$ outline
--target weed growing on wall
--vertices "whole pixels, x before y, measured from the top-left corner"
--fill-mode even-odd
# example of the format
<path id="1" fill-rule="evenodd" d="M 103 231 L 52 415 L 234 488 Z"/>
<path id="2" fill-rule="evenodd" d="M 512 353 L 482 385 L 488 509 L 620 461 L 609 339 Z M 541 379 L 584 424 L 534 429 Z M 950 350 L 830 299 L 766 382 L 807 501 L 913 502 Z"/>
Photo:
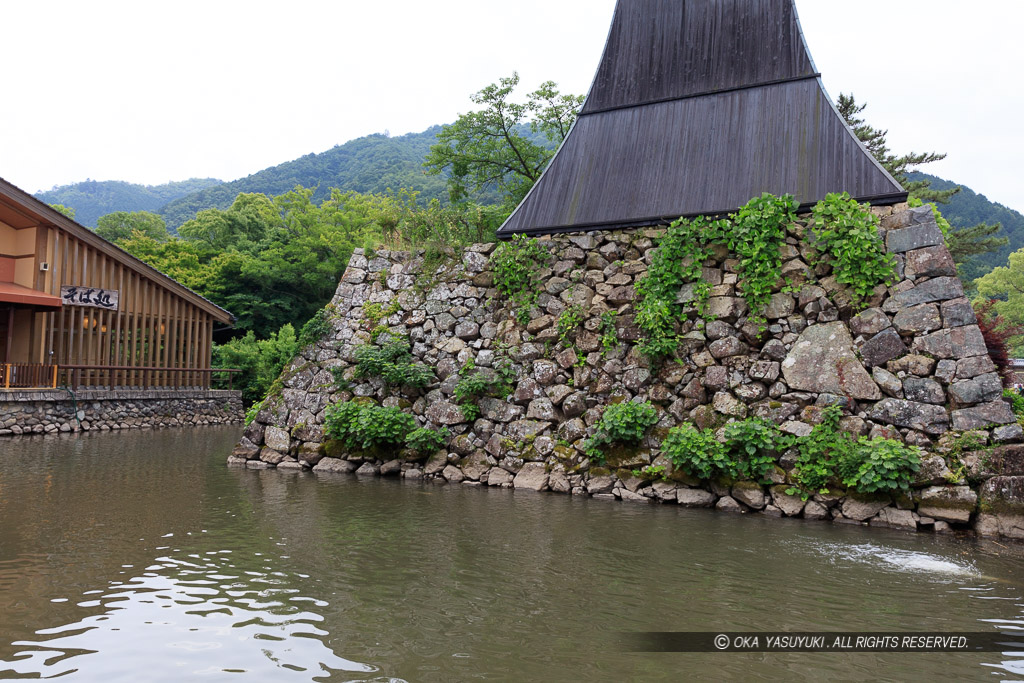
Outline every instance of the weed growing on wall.
<path id="1" fill-rule="evenodd" d="M 751 322 L 763 326 L 766 322 L 761 313 L 769 302 L 773 289 L 781 274 L 780 246 L 785 242 L 787 226 L 795 221 L 797 204 L 791 195 L 776 197 L 766 193 L 753 199 L 729 217 L 730 226 L 726 233 L 726 243 L 730 252 L 738 256 L 743 296 L 749 307 Z"/>
<path id="2" fill-rule="evenodd" d="M 752 200 L 726 219 L 712 220 L 702 217 L 676 220 L 668 228 L 655 251 L 647 274 L 637 282 L 636 322 L 643 334 L 637 348 L 654 361 L 673 355 L 679 346 L 678 329 L 686 306 L 695 308 L 698 315 L 703 318 L 711 286 L 701 279 L 703 263 L 711 256 L 711 245 L 722 245 L 738 257 L 741 293 L 749 306 L 748 320 L 763 328 L 766 322 L 762 314 L 781 278 L 780 246 L 785 242 L 788 226 L 795 221 L 797 204 L 791 195 L 776 197 L 767 193 Z M 878 237 L 876 220 L 868 209 L 844 195 L 831 194 L 814 208 L 816 245 L 829 259 L 839 283 L 850 286 L 856 304 L 861 303 L 879 283 L 891 283 L 894 276 L 893 260 Z"/>
<path id="3" fill-rule="evenodd" d="M 749 418 L 742 421 L 730 423 L 724 428 L 724 441 L 719 441 L 714 431 L 709 429 L 700 430 L 688 423 L 670 430 L 662 446 L 662 451 L 677 468 L 690 475 L 703 479 L 709 479 L 722 476 L 735 479 L 746 479 L 767 483 L 767 476 L 774 468 L 779 455 L 793 444 L 793 437 L 780 432 L 775 424 L 762 418 Z"/>
<path id="4" fill-rule="evenodd" d="M 375 302 L 373 303 L 368 302 L 363 305 L 363 316 L 366 323 L 366 329 L 371 333 L 371 341 L 376 342 L 381 335 L 387 332 L 387 327 L 381 321 L 398 312 L 400 308 L 397 298 L 391 300 L 388 304 L 384 304 Z"/>
<path id="5" fill-rule="evenodd" d="M 586 316 L 586 312 L 582 306 L 578 305 L 573 305 L 563 311 L 559 317 L 557 323 L 557 327 L 559 335 L 559 341 L 565 343 L 569 341 L 570 337 L 574 335 Z"/>
<path id="6" fill-rule="evenodd" d="M 471 422 L 479 417 L 479 408 L 476 403 L 480 398 L 487 397 L 505 398 L 511 391 L 516 377 L 513 363 L 506 357 L 500 355 L 495 358 L 493 369 L 477 368 L 472 358 L 468 359 L 459 371 L 460 379 L 454 390 L 454 397 L 461 410 L 464 420 Z"/>
<path id="7" fill-rule="evenodd" d="M 415 389 L 425 388 L 435 380 L 432 370 L 422 363 L 414 363 L 408 341 L 388 334 L 386 340 L 379 344 L 369 344 L 356 347 L 354 351 L 356 377 L 366 378 L 379 376 L 391 387 L 407 387 Z"/>
<path id="8" fill-rule="evenodd" d="M 405 443 L 407 447 L 415 451 L 421 455 L 430 455 L 441 449 L 444 445 L 449 433 L 447 429 L 443 429 L 438 431 L 426 428 L 417 428 L 410 432 L 406 437 Z"/>
<path id="9" fill-rule="evenodd" d="M 346 401 L 329 406 L 325 411 L 324 432 L 327 436 L 340 442 L 347 448 L 356 449 L 367 449 L 379 446 L 404 444 L 407 436 L 417 428 L 415 418 L 395 407 L 383 407 L 356 401 Z"/>
<path id="10" fill-rule="evenodd" d="M 721 441 L 712 429 L 698 429 L 689 422 L 671 429 L 661 445 L 662 452 L 674 466 L 687 474 L 705 480 L 723 477 L 768 483 L 768 477 L 780 456 L 790 448 L 796 448 L 798 456 L 792 475 L 797 483 L 786 491 L 791 495 L 799 494 L 806 498 L 815 493 L 828 493 L 830 486 L 839 485 L 864 493 L 906 491 L 920 466 L 920 449 L 894 440 L 856 438 L 838 428 L 842 412 L 836 406 L 824 410 L 823 420 L 804 438 L 781 433 L 773 422 L 759 418 L 751 418 L 726 425 Z"/>
<path id="11" fill-rule="evenodd" d="M 301 328 L 298 338 L 298 346 L 300 349 L 317 342 L 329 333 L 331 329 L 331 323 L 335 310 L 333 306 L 329 304 L 327 306 L 317 311 Z"/>
<path id="12" fill-rule="evenodd" d="M 725 221 L 713 221 L 699 217 L 692 220 L 681 218 L 671 224 L 655 251 L 648 271 L 635 285 L 638 300 L 636 308 L 636 323 L 645 334 L 638 344 L 639 351 L 652 358 L 660 358 L 673 354 L 678 345 L 676 326 L 683 310 L 677 300 L 683 284 L 693 283 L 692 300 L 686 303 L 696 306 L 699 314 L 703 315 L 704 307 L 710 292 L 710 285 L 701 279 L 702 263 L 712 255 L 708 245 L 721 239 L 727 226 Z"/>
<path id="13" fill-rule="evenodd" d="M 515 235 L 508 241 L 500 243 L 491 255 L 489 261 L 494 274 L 494 282 L 499 292 L 509 298 L 516 312 L 516 318 L 520 324 L 525 325 L 529 322 L 532 309 L 534 308 L 540 291 L 539 272 L 550 260 L 550 252 L 534 238 L 527 238 L 521 235 Z"/>
<path id="14" fill-rule="evenodd" d="M 585 441 L 584 450 L 587 456 L 599 462 L 604 462 L 603 447 L 614 443 L 637 444 L 642 440 L 647 430 L 658 421 L 656 409 L 648 402 L 639 403 L 623 402 L 606 407 L 596 427 L 595 433 Z"/>
<path id="15" fill-rule="evenodd" d="M 849 285 L 855 296 L 854 304 L 858 304 L 871 295 L 877 284 L 891 284 L 895 277 L 893 256 L 886 251 L 877 231 L 877 220 L 867 207 L 856 202 L 846 193 L 839 194 L 831 193 L 813 208 L 814 223 L 812 228 L 816 241 L 816 247 L 828 255 L 836 281 L 840 284 Z"/>
<path id="16" fill-rule="evenodd" d="M 920 468 L 920 448 L 905 445 L 898 441 L 878 438 L 870 439 L 863 437 L 857 439 L 839 428 L 841 410 L 833 405 L 824 411 L 822 420 L 808 436 L 798 439 L 796 445 L 799 454 L 793 471 L 797 484 L 786 491 L 791 494 L 800 493 L 805 499 L 814 493 L 829 493 L 829 487 L 838 484 L 864 493 L 903 491 L 909 490 L 914 473 Z"/>
<path id="17" fill-rule="evenodd" d="M 601 314 L 600 319 L 600 342 L 602 350 L 601 355 L 603 359 L 608 352 L 617 347 L 619 344 L 616 321 L 617 312 L 612 309 Z"/>

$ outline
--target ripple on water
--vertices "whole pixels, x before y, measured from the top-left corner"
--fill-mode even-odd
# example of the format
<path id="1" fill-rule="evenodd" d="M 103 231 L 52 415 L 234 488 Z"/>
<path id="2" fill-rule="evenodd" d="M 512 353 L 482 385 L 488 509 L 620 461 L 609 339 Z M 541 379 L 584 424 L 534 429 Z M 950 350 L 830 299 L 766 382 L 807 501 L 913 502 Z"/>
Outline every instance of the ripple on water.
<path id="1" fill-rule="evenodd" d="M 292 575 L 277 571 L 233 573 L 230 555 L 212 555 L 197 561 L 193 555 L 188 560 L 168 555 L 156 558 L 141 575 L 113 584 L 100 596 L 90 589 L 90 600 L 79 605 L 95 606 L 99 612 L 78 622 L 36 631 L 37 639 L 14 642 L 20 650 L 0 665 L 0 676 L 33 677 L 69 676 L 85 680 L 130 679 L 144 673 L 146 681 L 178 681 L 193 677 L 217 677 L 244 673 L 262 680 L 319 680 L 338 672 L 376 673 L 377 668 L 339 657 L 327 645 L 328 632 L 318 626 L 325 618 L 312 609 L 328 606 L 324 600 L 301 595 Z"/>

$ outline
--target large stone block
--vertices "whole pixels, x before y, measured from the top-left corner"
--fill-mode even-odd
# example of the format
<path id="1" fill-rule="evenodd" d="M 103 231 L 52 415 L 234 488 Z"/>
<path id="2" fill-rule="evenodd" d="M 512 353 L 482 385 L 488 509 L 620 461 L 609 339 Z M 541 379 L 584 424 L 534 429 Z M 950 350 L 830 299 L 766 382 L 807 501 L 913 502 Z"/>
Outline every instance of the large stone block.
<path id="1" fill-rule="evenodd" d="M 962 284 L 957 277 L 936 277 L 914 287 L 896 294 L 893 299 L 900 307 L 912 306 L 920 304 L 941 301 L 963 297 L 964 293 Z"/>
<path id="2" fill-rule="evenodd" d="M 945 401 L 945 393 L 939 382 L 929 378 L 908 377 L 903 383 L 903 388 L 906 399 L 917 402 L 942 405 Z"/>
<path id="3" fill-rule="evenodd" d="M 904 228 L 915 225 L 935 223 L 934 213 L 930 205 L 923 205 L 923 206 L 912 208 L 882 217 L 880 221 L 882 228 L 886 230 L 895 230 Z"/>
<path id="4" fill-rule="evenodd" d="M 987 347 L 980 330 L 975 324 L 951 329 L 946 329 L 917 337 L 912 344 L 912 350 L 917 353 L 926 353 L 941 359 L 949 358 L 958 359 L 983 355 L 987 353 Z"/>
<path id="5" fill-rule="evenodd" d="M 793 389 L 818 393 L 829 393 L 851 397 L 856 399 L 877 400 L 883 395 L 854 353 L 852 337 L 843 322 L 835 322 L 811 326 L 804 330 L 782 364 L 785 381 Z"/>
<path id="6" fill-rule="evenodd" d="M 291 438 L 288 431 L 279 427 L 273 426 L 269 426 L 265 429 L 264 438 L 264 444 L 269 448 L 282 453 L 289 453 Z"/>
<path id="7" fill-rule="evenodd" d="M 427 408 L 426 415 L 430 421 L 440 425 L 453 425 L 461 423 L 465 421 L 461 408 L 457 405 L 447 401 L 439 401 L 432 404 Z"/>
<path id="8" fill-rule="evenodd" d="M 878 333 L 861 345 L 860 352 L 865 364 L 870 367 L 878 366 L 905 355 L 908 351 L 907 347 L 895 329 L 887 328 Z"/>
<path id="9" fill-rule="evenodd" d="M 1017 421 L 1008 403 L 998 399 L 997 401 L 952 411 L 952 428 L 959 431 L 983 428 L 991 424 L 1009 424 Z"/>
<path id="10" fill-rule="evenodd" d="M 869 337 L 874 335 L 891 326 L 891 323 L 887 315 L 880 308 L 868 308 L 852 318 L 849 323 L 852 331 L 854 335 Z"/>
<path id="11" fill-rule="evenodd" d="M 940 229 L 933 219 L 931 223 L 923 223 L 903 228 L 889 230 L 886 235 L 886 245 L 889 252 L 896 253 L 902 253 L 927 247 L 944 244 L 944 238 Z"/>
<path id="12" fill-rule="evenodd" d="M 958 405 L 969 405 L 978 403 L 995 401 L 1002 396 L 1003 386 L 998 374 L 993 372 L 979 376 L 973 379 L 956 382 L 950 385 L 949 391 L 952 398 Z"/>
<path id="13" fill-rule="evenodd" d="M 926 333 L 936 330 L 941 329 L 943 325 L 938 306 L 932 303 L 928 303 L 902 309 L 895 314 L 892 323 L 900 334 L 911 334 Z"/>
<path id="14" fill-rule="evenodd" d="M 957 272 L 952 256 L 944 244 L 913 250 L 906 253 L 905 276 L 912 279 L 923 277 L 956 276 Z"/>
<path id="15" fill-rule="evenodd" d="M 548 485 L 549 476 L 546 471 L 544 463 L 536 462 L 529 462 L 524 464 L 522 468 L 516 475 L 513 481 L 513 486 L 517 489 L 524 489 L 538 491 L 544 490 Z"/>
<path id="16" fill-rule="evenodd" d="M 943 320 L 943 327 L 950 328 L 976 324 L 977 319 L 969 300 L 965 297 L 953 299 L 942 302 L 941 307 L 941 313 Z"/>
<path id="17" fill-rule="evenodd" d="M 902 427 L 908 427 L 931 434 L 941 434 L 949 429 L 950 417 L 945 408 L 941 406 L 893 398 L 886 398 L 875 404 L 869 413 L 869 417 L 875 421 Z"/>
<path id="18" fill-rule="evenodd" d="M 746 313 L 748 307 L 746 301 L 742 298 L 738 297 L 720 296 L 709 297 L 707 304 L 707 316 L 730 321 L 734 321 L 739 317 Z"/>
<path id="19" fill-rule="evenodd" d="M 919 515 L 949 522 L 966 523 L 977 506 L 978 496 L 969 486 L 933 486 L 922 490 L 919 494 L 919 499 L 918 511 Z"/>

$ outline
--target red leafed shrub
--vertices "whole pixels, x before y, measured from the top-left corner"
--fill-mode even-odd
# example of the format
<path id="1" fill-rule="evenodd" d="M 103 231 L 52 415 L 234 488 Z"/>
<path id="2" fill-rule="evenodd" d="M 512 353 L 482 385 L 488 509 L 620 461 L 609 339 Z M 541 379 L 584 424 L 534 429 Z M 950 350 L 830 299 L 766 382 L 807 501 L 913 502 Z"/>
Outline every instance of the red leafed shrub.
<path id="1" fill-rule="evenodd" d="M 989 353 L 998 370 L 1005 388 L 1013 385 L 1013 374 L 1009 362 L 1008 339 L 1024 334 L 1024 326 L 1012 323 L 1005 318 L 998 315 L 993 309 L 997 302 L 994 298 L 981 302 L 974 302 L 974 310 Z"/>

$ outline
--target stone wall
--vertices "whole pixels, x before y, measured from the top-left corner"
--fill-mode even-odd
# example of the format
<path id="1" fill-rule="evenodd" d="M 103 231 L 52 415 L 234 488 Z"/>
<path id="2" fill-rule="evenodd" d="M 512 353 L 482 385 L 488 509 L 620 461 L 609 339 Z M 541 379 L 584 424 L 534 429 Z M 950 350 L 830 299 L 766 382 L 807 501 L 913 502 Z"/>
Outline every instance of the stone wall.
<path id="1" fill-rule="evenodd" d="M 930 208 L 876 208 L 886 246 L 896 257 L 899 281 L 891 287 L 878 286 L 866 309 L 855 316 L 850 296 L 823 265 L 808 258 L 806 216 L 792 226 L 782 252 L 782 272 L 798 287 L 790 293 L 779 286 L 767 309 L 767 333 L 748 322 L 746 301 L 737 295 L 738 261 L 721 251 L 705 264 L 702 277 L 712 286 L 707 312 L 715 318 L 702 329 L 692 317 L 682 328 L 685 345 L 682 361 L 652 368 L 634 346 L 640 334 L 633 322 L 634 283 L 646 272 L 660 229 L 544 237 L 554 258 L 541 277 L 543 290 L 527 325 L 520 325 L 493 285 L 487 257 L 495 245 L 477 244 L 424 273 L 424 255 L 399 252 L 354 253 L 331 304 L 333 330 L 294 360 L 229 460 L 236 465 L 391 475 L 468 484 L 530 488 L 629 501 L 648 501 L 921 530 L 975 529 L 981 533 L 1024 537 L 1024 448 L 1021 428 L 1001 394 L 1001 383 Z M 715 427 L 730 419 L 758 415 L 775 421 L 786 432 L 806 436 L 829 404 L 843 407 L 842 427 L 852 433 L 898 439 L 928 450 L 913 497 L 815 496 L 807 502 L 785 493 L 788 457 L 781 458 L 774 485 L 696 481 L 676 471 L 658 451 L 659 436 L 684 421 Z M 447 448 L 423 462 L 410 454 L 341 453 L 323 434 L 324 407 L 355 395 L 409 410 L 421 425 L 451 430 Z M 419 393 L 403 393 L 377 378 L 357 379 L 352 354 L 378 324 L 411 341 L 414 356 L 435 370 L 439 382 Z M 582 445 L 608 403 L 635 399 L 653 402 L 661 418 L 643 445 L 598 467 L 585 458 Z M 490 368 L 500 354 L 514 361 L 518 381 L 509 397 L 480 399 L 480 418 L 467 424 L 452 396 L 462 367 L 472 358 L 477 368 Z M 965 455 L 952 472 L 943 455 L 956 431 L 977 430 L 988 448 Z M 558 316 L 573 304 L 587 312 L 573 339 L 560 341 Z M 665 466 L 668 478 L 650 482 L 632 475 L 635 468 L 650 464 Z M 615 310 L 615 344 L 603 344 L 601 313 Z M 390 305 L 396 300 L 398 311 L 379 322 L 367 319 L 368 304 Z M 692 288 L 682 287 L 679 302 L 686 304 Z"/>
<path id="2" fill-rule="evenodd" d="M 71 393 L 66 390 L 21 390 L 0 392 L 0 436 L 34 433 L 45 433 L 219 424 L 242 423 L 244 418 L 240 391 L 208 390 L 82 390 Z"/>

